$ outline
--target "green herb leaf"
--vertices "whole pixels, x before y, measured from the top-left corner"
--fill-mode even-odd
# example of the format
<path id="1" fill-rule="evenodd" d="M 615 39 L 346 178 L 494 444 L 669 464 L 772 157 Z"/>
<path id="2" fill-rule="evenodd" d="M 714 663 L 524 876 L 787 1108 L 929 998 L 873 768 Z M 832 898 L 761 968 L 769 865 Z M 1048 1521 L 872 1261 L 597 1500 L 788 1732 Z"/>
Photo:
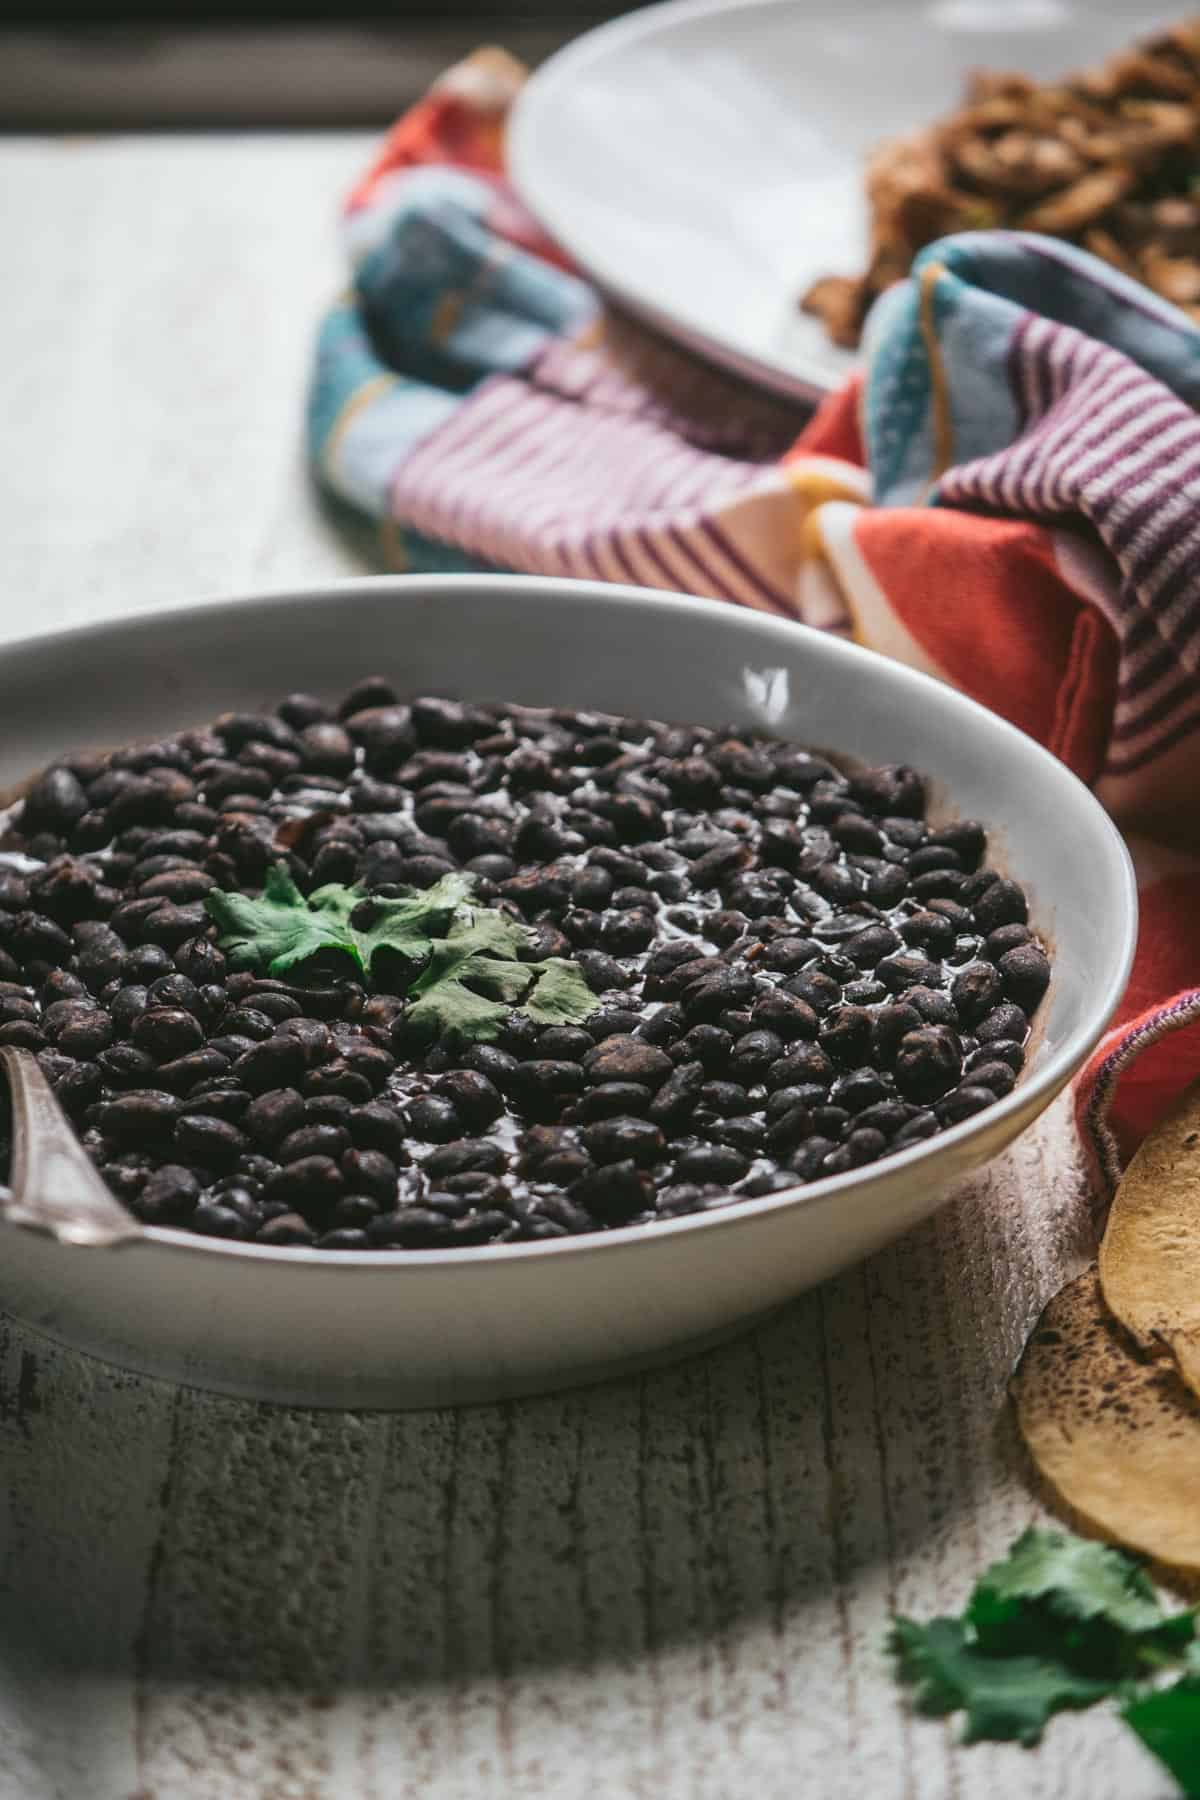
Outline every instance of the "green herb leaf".
<path id="1" fill-rule="evenodd" d="M 343 951 L 365 966 L 347 921 L 349 909 L 339 898 L 350 891 L 326 888 L 307 902 L 282 861 L 269 871 L 261 898 L 255 900 L 239 893 L 211 892 L 206 898 L 207 909 L 218 926 L 218 942 L 235 967 L 263 967 L 271 976 L 279 976 L 298 962 L 327 950 Z"/>
<path id="2" fill-rule="evenodd" d="M 1126 1674 L 1172 1661 L 1195 1635 L 1195 1614 L 1189 1611 L 1166 1615 L 1140 1562 L 1123 1551 L 1061 1531 L 1029 1529 L 1014 1544 L 1006 1557 L 986 1570 L 974 1590 L 965 1616 L 981 1649 L 992 1655 L 1049 1650 L 1056 1656 L 1093 1674 Z"/>
<path id="3" fill-rule="evenodd" d="M 1049 1717 L 1061 1709 L 1087 1707 L 1113 1692 L 1113 1681 L 1084 1676 L 1048 1655 L 989 1656 L 971 1642 L 963 1620 L 937 1617 L 924 1626 L 900 1617 L 894 1623 L 890 1641 L 901 1679 L 915 1685 L 914 1706 L 920 1711 L 939 1717 L 961 1708 L 965 1710 L 964 1743 L 986 1739 L 1036 1744 Z"/>
<path id="4" fill-rule="evenodd" d="M 519 933 L 518 943 L 526 941 L 523 929 L 499 915 L 480 911 L 457 923 L 447 938 L 431 945 L 428 963 L 410 989 L 409 1023 L 430 1036 L 440 1035 L 451 1042 L 484 1041 L 495 1037 L 505 1022 L 510 1006 L 524 997 L 533 983 L 535 965 L 518 963 L 512 956 L 512 931 Z"/>
<path id="5" fill-rule="evenodd" d="M 431 941 L 444 938 L 453 926 L 458 912 L 470 899 L 472 884 L 469 877 L 453 871 L 442 877 L 432 888 L 393 898 L 364 895 L 361 889 L 323 888 L 313 895 L 310 904 L 322 905 L 324 896 L 336 896 L 339 906 L 343 895 L 350 899 L 350 912 L 367 900 L 372 910 L 371 924 L 351 929 L 361 966 L 369 973 L 376 953 L 387 948 L 414 963 L 423 963 L 430 953 Z"/>
<path id="6" fill-rule="evenodd" d="M 1200 1800 L 1200 1675 L 1188 1675 L 1172 1686 L 1139 1698 L 1123 1708 L 1121 1716 L 1151 1753 L 1161 1761 L 1179 1785 L 1188 1800 Z"/>
<path id="7" fill-rule="evenodd" d="M 520 1009 L 538 1025 L 578 1024 L 596 1010 L 597 1003 L 578 964 L 563 958 L 550 958 L 531 967 L 536 981 L 532 993 Z"/>
<path id="8" fill-rule="evenodd" d="M 207 898 L 208 910 L 218 925 L 218 943 L 236 966 L 259 968 L 277 976 L 305 959 L 330 950 L 346 954 L 368 976 L 380 951 L 392 951 L 421 970 L 409 989 L 409 1018 L 419 1031 L 459 1042 L 495 1038 L 514 1004 L 525 1002 L 530 1017 L 539 1024 L 582 1022 L 598 1005 L 578 966 L 564 958 L 534 964 L 518 960 L 533 940 L 526 926 L 498 910 L 471 906 L 472 878 L 452 871 L 429 890 L 386 898 L 338 884 L 325 885 L 305 900 L 282 861 L 269 872 L 261 899 L 214 891 Z"/>

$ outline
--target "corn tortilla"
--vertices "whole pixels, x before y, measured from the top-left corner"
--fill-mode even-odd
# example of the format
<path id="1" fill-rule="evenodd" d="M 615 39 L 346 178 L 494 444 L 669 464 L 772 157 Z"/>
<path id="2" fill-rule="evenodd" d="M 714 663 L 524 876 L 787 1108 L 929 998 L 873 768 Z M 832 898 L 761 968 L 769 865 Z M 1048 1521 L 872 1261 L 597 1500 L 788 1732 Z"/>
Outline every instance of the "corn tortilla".
<path id="1" fill-rule="evenodd" d="M 1191 1085 L 1171 1112 L 1142 1143 L 1119 1186 L 1099 1253 L 1099 1275 L 1104 1301 L 1145 1352 L 1170 1353 L 1187 1385 L 1200 1394 L 1200 1082 Z"/>
<path id="2" fill-rule="evenodd" d="M 1190 1575 L 1200 1572 L 1200 1401 L 1182 1381 L 1169 1358 L 1144 1358 L 1104 1306 L 1095 1267 L 1062 1290 L 1047 1306 L 1028 1343 L 1010 1387 L 1022 1435 L 1041 1474 L 1059 1497 L 1096 1533 Z"/>

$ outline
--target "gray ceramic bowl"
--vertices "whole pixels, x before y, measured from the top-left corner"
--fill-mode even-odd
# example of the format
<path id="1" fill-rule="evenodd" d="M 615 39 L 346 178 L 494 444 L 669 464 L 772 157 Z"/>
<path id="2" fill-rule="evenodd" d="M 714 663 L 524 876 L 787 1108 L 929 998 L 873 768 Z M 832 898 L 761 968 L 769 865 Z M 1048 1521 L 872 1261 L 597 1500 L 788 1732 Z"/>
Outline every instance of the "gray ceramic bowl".
<path id="1" fill-rule="evenodd" d="M 945 686 L 843 642 L 751 611 L 654 592 L 568 581 L 446 577 L 368 580 L 187 608 L 19 643 L 0 652 L 0 784 L 12 785 L 55 756 L 201 724 L 227 708 L 252 708 L 299 687 L 333 696 L 368 672 L 383 672 L 403 689 L 586 707 L 671 720 L 750 725 L 869 761 L 906 760 L 934 778 L 937 812 L 981 817 L 992 829 L 993 854 L 1027 887 L 1035 925 L 1055 946 L 1054 977 L 1028 1071 L 1012 1094 L 982 1115 L 870 1169 L 688 1219 L 543 1244 L 416 1253 L 336 1254 L 229 1244 L 159 1229 L 119 1249 L 72 1249 L 11 1225 L 3 1229 L 0 1304 L 38 1329 L 119 1364 L 206 1388 L 298 1404 L 403 1408 L 478 1400 L 580 1383 L 709 1345 L 900 1234 L 940 1205 L 960 1177 L 996 1155 L 1046 1107 L 1097 1042 L 1126 982 L 1137 920 L 1132 872 L 1119 835 L 1086 788 L 1030 739 Z"/>

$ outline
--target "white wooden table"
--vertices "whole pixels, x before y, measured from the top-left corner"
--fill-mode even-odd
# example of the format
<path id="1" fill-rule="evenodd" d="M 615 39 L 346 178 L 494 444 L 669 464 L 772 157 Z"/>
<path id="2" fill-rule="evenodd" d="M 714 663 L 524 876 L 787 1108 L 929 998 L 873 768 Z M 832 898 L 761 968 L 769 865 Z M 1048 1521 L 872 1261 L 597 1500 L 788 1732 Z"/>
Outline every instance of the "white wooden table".
<path id="1" fill-rule="evenodd" d="M 974 1573 L 1038 1512 L 1004 1406 L 1004 1382 L 1038 1306 L 1078 1264 L 1090 1215 L 1064 1108 L 927 1226 L 730 1347 L 667 1371 L 572 1395 L 471 1411 L 387 1417 L 274 1410 L 174 1389 L 103 1366 L 0 1320 L 0 1800 L 585 1800 L 1011 1800 L 1155 1800 L 1170 1788 L 1123 1729 L 1095 1714 L 1055 1720 L 1040 1750 L 957 1748 L 944 1725 L 909 1718 L 880 1651 L 889 1613 L 958 1609 Z M 307 358 L 317 313 L 339 282 L 334 206 L 365 152 L 353 137 L 0 141 L 0 415 L 5 423 L 0 513 L 6 636 L 214 592 L 362 571 L 307 485 L 298 435 Z"/>

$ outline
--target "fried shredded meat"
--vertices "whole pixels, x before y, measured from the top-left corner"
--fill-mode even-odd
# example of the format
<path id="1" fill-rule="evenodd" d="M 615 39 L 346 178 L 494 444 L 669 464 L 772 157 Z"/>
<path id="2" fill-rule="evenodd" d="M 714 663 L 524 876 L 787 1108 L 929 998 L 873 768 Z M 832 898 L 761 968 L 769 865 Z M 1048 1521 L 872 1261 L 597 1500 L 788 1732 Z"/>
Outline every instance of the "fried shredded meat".
<path id="1" fill-rule="evenodd" d="M 1194 17 L 1086 72 L 1057 84 L 1039 84 L 1017 73 L 978 72 L 969 79 L 965 103 L 955 114 L 880 147 L 868 160 L 865 179 L 870 215 L 869 266 L 858 276 L 826 275 L 802 296 L 801 308 L 821 319 L 834 343 L 854 348 L 874 298 L 907 273 L 915 253 L 941 236 L 967 229 L 1012 228 L 1053 235 L 1076 243 L 1149 287 L 1200 322 L 1200 21 Z"/>

